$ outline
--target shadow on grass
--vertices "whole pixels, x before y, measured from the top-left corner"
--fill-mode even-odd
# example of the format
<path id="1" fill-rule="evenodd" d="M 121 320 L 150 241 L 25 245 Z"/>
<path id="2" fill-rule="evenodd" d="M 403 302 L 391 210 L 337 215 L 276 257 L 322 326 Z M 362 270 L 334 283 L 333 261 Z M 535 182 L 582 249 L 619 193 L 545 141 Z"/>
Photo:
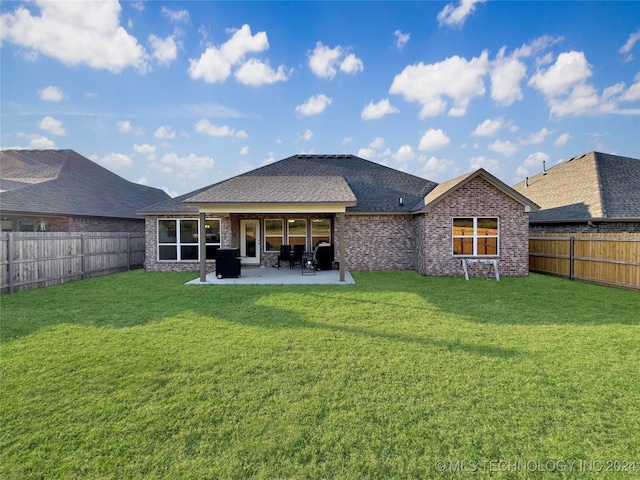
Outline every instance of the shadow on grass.
<path id="1" fill-rule="evenodd" d="M 194 274 L 149 273 L 139 270 L 49 287 L 1 297 L 0 306 L 0 343 L 28 335 L 43 328 L 64 323 L 114 328 L 124 328 L 147 324 L 192 311 L 198 315 L 259 327 L 280 328 L 318 328 L 398 341 L 432 345 L 449 349 L 464 349 L 478 354 L 508 356 L 515 353 L 491 347 L 443 342 L 417 336 L 305 320 L 299 316 L 285 315 L 287 305 L 269 311 L 258 301 L 277 293 L 302 294 L 315 297 L 315 305 L 331 304 L 334 310 L 349 304 L 393 312 L 393 308 L 414 308 L 420 313 L 420 305 L 410 306 L 402 302 L 403 294 L 417 295 L 427 304 L 440 311 L 478 323 L 522 325 L 560 325 L 640 324 L 637 313 L 640 309 L 640 295 L 636 292 L 575 282 L 548 276 L 532 275 L 526 278 L 503 278 L 502 282 L 448 277 L 425 277 L 413 272 L 354 272 L 358 283 L 347 291 L 341 286 L 201 286 L 197 288 L 184 285 Z M 395 300 L 388 300 L 391 292 Z"/>

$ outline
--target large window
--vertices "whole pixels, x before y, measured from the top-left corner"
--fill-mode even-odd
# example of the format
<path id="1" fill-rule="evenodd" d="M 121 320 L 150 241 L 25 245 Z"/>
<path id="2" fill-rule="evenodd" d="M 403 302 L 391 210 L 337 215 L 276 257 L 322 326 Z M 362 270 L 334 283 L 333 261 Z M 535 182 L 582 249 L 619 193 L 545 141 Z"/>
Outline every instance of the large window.
<path id="1" fill-rule="evenodd" d="M 266 219 L 265 222 L 265 251 L 279 252 L 280 248 L 283 243 L 283 220 L 279 219 Z"/>
<path id="2" fill-rule="evenodd" d="M 292 248 L 296 245 L 304 245 L 306 250 L 307 240 L 307 221 L 304 219 L 289 219 L 287 223 L 288 223 L 288 238 L 289 244 Z"/>
<path id="3" fill-rule="evenodd" d="M 195 219 L 162 219 L 158 221 L 158 260 L 165 260 L 182 261 L 187 260 L 199 261 L 199 220 Z M 216 251 L 220 246 L 220 219 L 206 219 L 205 224 L 206 246 L 206 259 L 214 259 Z"/>
<path id="4" fill-rule="evenodd" d="M 312 248 L 314 248 L 318 243 L 323 242 L 331 243 L 331 219 L 313 219 L 311 224 L 311 228 Z"/>
<path id="5" fill-rule="evenodd" d="M 454 218 L 452 234 L 453 240 L 453 255 L 481 256 L 498 255 L 499 235 L 498 218 L 470 218 Z"/>

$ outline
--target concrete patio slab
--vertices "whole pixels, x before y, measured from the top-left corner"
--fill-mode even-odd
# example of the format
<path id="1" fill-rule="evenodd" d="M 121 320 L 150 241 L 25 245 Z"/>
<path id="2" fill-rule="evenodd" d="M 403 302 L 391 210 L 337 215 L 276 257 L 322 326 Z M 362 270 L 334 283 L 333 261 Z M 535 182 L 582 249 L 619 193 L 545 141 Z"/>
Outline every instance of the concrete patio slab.
<path id="1" fill-rule="evenodd" d="M 339 281 L 339 270 L 318 271 L 314 274 L 309 272 L 303 275 L 300 267 L 292 269 L 284 266 L 278 269 L 271 267 L 244 266 L 244 264 L 241 269 L 241 275 L 237 278 L 227 278 L 217 279 L 215 272 L 207 273 L 205 282 L 201 282 L 199 278 L 193 280 L 186 283 L 188 285 L 286 285 L 311 285 L 315 284 L 334 285 L 353 285 L 355 282 L 350 272 L 346 270 L 344 283 Z"/>

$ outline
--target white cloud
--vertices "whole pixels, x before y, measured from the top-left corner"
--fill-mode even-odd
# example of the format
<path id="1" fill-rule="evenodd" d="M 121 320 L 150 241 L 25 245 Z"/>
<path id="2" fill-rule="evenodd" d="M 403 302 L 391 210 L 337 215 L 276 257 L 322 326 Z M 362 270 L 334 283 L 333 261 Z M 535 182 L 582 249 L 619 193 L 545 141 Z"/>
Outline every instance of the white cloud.
<path id="1" fill-rule="evenodd" d="M 374 159 L 376 155 L 376 151 L 374 149 L 370 148 L 360 148 L 358 151 L 357 156 L 368 160 L 372 160 Z"/>
<path id="2" fill-rule="evenodd" d="M 640 99 L 640 72 L 635 77 L 635 83 L 630 86 L 626 91 L 624 91 L 620 98 L 621 101 L 625 101 L 630 102 L 635 101 Z"/>
<path id="3" fill-rule="evenodd" d="M 0 18 L 1 39 L 28 49 L 31 56 L 39 54 L 54 58 L 67 65 L 86 65 L 92 68 L 118 73 L 130 66 L 143 73 L 149 70 L 147 53 L 134 37 L 128 34 L 120 24 L 121 5 L 117 2 L 58 2 L 39 0 L 35 3 L 40 10 L 40 16 L 33 14 L 23 6 L 17 7 L 13 12 L 2 14 Z"/>
<path id="4" fill-rule="evenodd" d="M 504 57 L 505 46 L 499 52 L 497 58 L 492 62 L 493 68 L 490 75 L 491 81 L 491 97 L 500 104 L 508 106 L 518 100 L 522 100 L 523 96 L 520 86 L 522 80 L 526 74 L 526 66 L 515 55 Z"/>
<path id="5" fill-rule="evenodd" d="M 155 131 L 153 136 L 156 138 L 165 139 L 171 139 L 175 137 L 175 131 L 169 126 L 161 126 Z"/>
<path id="6" fill-rule="evenodd" d="M 402 145 L 398 150 L 392 157 L 396 162 L 405 162 L 410 161 L 414 159 L 416 155 L 411 146 L 409 145 Z"/>
<path id="7" fill-rule="evenodd" d="M 39 123 L 39 128 L 40 128 L 50 134 L 54 135 L 61 136 L 65 135 L 65 130 L 61 121 L 54 118 L 50 116 L 45 116 Z"/>
<path id="8" fill-rule="evenodd" d="M 121 133 L 130 133 L 133 129 L 132 125 L 130 121 L 126 120 L 127 121 L 118 121 L 117 124 L 118 131 Z"/>
<path id="9" fill-rule="evenodd" d="M 388 99 L 383 99 L 376 103 L 371 102 L 365 106 L 361 112 L 361 119 L 366 120 L 379 119 L 388 114 L 398 113 L 399 111 L 396 107 L 391 104 Z"/>
<path id="10" fill-rule="evenodd" d="M 542 171 L 543 167 L 543 162 L 547 162 L 549 160 L 549 156 L 542 152 L 537 152 L 528 156 L 522 164 L 517 168 L 516 172 L 516 176 L 520 178 L 530 176 L 530 172 Z"/>
<path id="11" fill-rule="evenodd" d="M 116 170 L 130 167 L 133 163 L 131 157 L 127 155 L 118 153 L 113 153 L 113 152 L 100 159 L 100 163 L 104 165 L 110 169 Z"/>
<path id="12" fill-rule="evenodd" d="M 533 133 L 526 137 L 520 140 L 520 145 L 538 144 L 543 142 L 549 134 L 554 133 L 546 128 L 542 128 L 540 131 Z"/>
<path id="13" fill-rule="evenodd" d="M 447 174 L 449 169 L 454 163 L 454 161 L 450 159 L 442 158 L 440 159 L 433 156 L 428 159 L 424 157 L 420 160 L 425 163 L 422 169 L 422 174 L 425 178 L 434 179 L 438 179 L 443 177 Z"/>
<path id="14" fill-rule="evenodd" d="M 420 151 L 433 151 L 441 148 L 445 146 L 450 143 L 450 138 L 440 129 L 430 129 L 423 135 L 419 143 L 419 147 L 418 147 Z"/>
<path id="15" fill-rule="evenodd" d="M 496 134 L 504 125 L 504 121 L 501 117 L 496 119 L 487 119 L 477 126 L 475 130 L 470 134 L 473 136 L 491 136 Z"/>
<path id="16" fill-rule="evenodd" d="M 235 30 L 231 38 L 218 47 L 214 46 L 209 46 L 198 60 L 190 59 L 188 73 L 193 80 L 201 79 L 208 83 L 224 82 L 231 74 L 231 67 L 241 62 L 247 54 L 261 52 L 268 49 L 269 45 L 266 32 L 259 32 L 252 36 L 250 26 L 245 24 L 239 30 Z"/>
<path id="17" fill-rule="evenodd" d="M 496 140 L 486 148 L 497 153 L 500 153 L 506 156 L 510 156 L 520 150 L 520 146 L 517 144 L 510 141 L 506 141 Z"/>
<path id="18" fill-rule="evenodd" d="M 244 85 L 259 86 L 265 84 L 272 84 L 278 82 L 287 80 L 288 76 L 284 65 L 280 65 L 276 72 L 272 69 L 268 62 L 263 62 L 257 59 L 253 58 L 243 64 L 234 74 L 237 80 Z"/>
<path id="19" fill-rule="evenodd" d="M 244 139 L 248 138 L 248 135 L 246 131 L 244 130 L 240 130 L 236 132 L 235 133 L 235 138 L 240 139 Z"/>
<path id="20" fill-rule="evenodd" d="M 630 35 L 626 43 L 619 49 L 619 53 L 624 54 L 625 56 L 624 60 L 626 64 L 627 63 L 633 60 L 634 56 L 630 53 L 634 46 L 640 39 L 640 29 Z"/>
<path id="21" fill-rule="evenodd" d="M 475 97 L 484 96 L 485 88 L 482 77 L 487 73 L 489 65 L 487 51 L 483 51 L 480 57 L 475 57 L 468 61 L 458 56 L 450 57 L 441 62 L 426 65 L 421 62 L 417 64 L 407 66 L 401 73 L 395 76 L 389 91 L 392 94 L 402 94 L 407 101 L 417 102 L 422 105 L 421 117 L 434 116 L 443 113 L 447 106 L 444 96 L 450 97 L 453 101 L 453 107 L 449 110 L 450 115 L 458 116 L 466 113 L 466 109 L 470 101 Z M 430 88 L 425 88 L 426 84 Z"/>
<path id="22" fill-rule="evenodd" d="M 204 133 L 210 136 L 217 137 L 234 137 L 236 134 L 235 130 L 226 125 L 220 126 L 211 124 L 208 119 L 204 118 L 196 123 L 195 127 L 195 131 L 200 133 Z M 246 135 L 246 132 L 243 133 Z"/>
<path id="23" fill-rule="evenodd" d="M 170 172 L 175 174 L 179 178 L 185 179 L 200 180 L 204 172 L 209 169 L 212 168 L 215 163 L 214 158 L 206 156 L 201 157 L 192 153 L 185 157 L 180 157 L 175 153 L 169 153 L 164 155 L 160 161 Z"/>
<path id="24" fill-rule="evenodd" d="M 309 60 L 308 64 L 312 72 L 317 76 L 321 78 L 327 78 L 331 79 L 336 75 L 337 71 L 336 67 L 340 58 L 343 54 L 342 47 L 338 46 L 332 49 L 324 45 L 318 41 L 314 50 L 309 56 Z"/>
<path id="25" fill-rule="evenodd" d="M 243 146 L 245 147 L 242 147 L 239 153 L 240 155 L 245 156 L 249 154 L 249 147 L 247 146 Z"/>
<path id="26" fill-rule="evenodd" d="M 482 168 L 494 174 L 498 173 L 500 170 L 500 163 L 495 159 L 482 156 L 477 157 L 473 157 L 469 159 L 470 170 L 473 171 Z"/>
<path id="27" fill-rule="evenodd" d="M 356 73 L 360 71 L 363 71 L 364 67 L 362 60 L 354 55 L 353 53 L 349 53 L 340 64 L 340 70 L 345 73 L 350 74 Z"/>
<path id="28" fill-rule="evenodd" d="M 298 137 L 305 141 L 311 140 L 313 138 L 314 134 L 310 129 L 308 129 L 302 134 Z"/>
<path id="29" fill-rule="evenodd" d="M 189 14 L 187 10 L 173 10 L 163 6 L 161 9 L 162 14 L 166 16 L 173 22 L 188 22 L 189 18 L 190 18 Z"/>
<path id="30" fill-rule="evenodd" d="M 39 135 L 30 135 L 19 133 L 16 136 L 29 139 L 29 148 L 37 150 L 52 149 L 56 148 L 55 142 L 46 137 Z"/>
<path id="31" fill-rule="evenodd" d="M 583 52 L 571 51 L 561 53 L 554 64 L 547 69 L 540 70 L 533 75 L 529 81 L 528 84 L 544 93 L 548 97 L 554 97 L 566 93 L 575 85 L 585 80 L 592 75 L 591 66 L 589 65 Z"/>
<path id="32" fill-rule="evenodd" d="M 440 26 L 446 25 L 451 26 L 462 26 L 467 18 L 475 9 L 475 4 L 484 2 L 487 0 L 460 0 L 457 7 L 452 3 L 447 4 L 438 14 L 437 18 Z"/>
<path id="33" fill-rule="evenodd" d="M 295 106 L 295 111 L 302 114 L 306 116 L 315 115 L 320 113 L 324 111 L 332 102 L 332 98 L 328 97 L 323 94 L 319 94 L 311 97 L 303 104 Z"/>
<path id="34" fill-rule="evenodd" d="M 384 145 L 384 139 L 381 137 L 376 137 L 369 145 L 369 147 L 376 150 L 380 150 Z"/>
<path id="35" fill-rule="evenodd" d="M 566 145 L 571 136 L 569 133 L 565 133 L 558 136 L 558 138 L 553 142 L 554 146 L 559 147 Z"/>
<path id="36" fill-rule="evenodd" d="M 402 32 L 402 31 L 398 29 L 399 30 L 395 30 L 394 34 L 397 38 L 396 42 L 396 46 L 398 49 L 402 49 L 408 42 L 410 39 L 410 34 L 406 33 L 406 34 Z"/>
<path id="37" fill-rule="evenodd" d="M 55 86 L 48 86 L 43 89 L 38 91 L 41 100 L 46 101 L 59 102 L 61 101 L 66 97 L 62 91 L 59 87 Z"/>
<path id="38" fill-rule="evenodd" d="M 154 154 L 156 150 L 156 147 L 148 144 L 141 144 L 143 145 L 134 144 L 133 148 L 136 153 L 138 153 L 146 155 Z"/>
<path id="39" fill-rule="evenodd" d="M 152 50 L 152 56 L 159 64 L 168 65 L 177 58 L 177 54 L 178 46 L 172 34 L 165 39 L 162 39 L 153 34 L 149 36 L 149 40 Z"/>
<path id="40" fill-rule="evenodd" d="M 313 51 L 309 55 L 308 65 L 312 72 L 317 76 L 321 78 L 332 79 L 335 77 L 338 68 L 345 73 L 355 73 L 364 69 L 363 61 L 352 53 L 346 53 L 346 49 L 340 46 L 333 48 L 323 45 L 322 42 L 318 41 Z"/>

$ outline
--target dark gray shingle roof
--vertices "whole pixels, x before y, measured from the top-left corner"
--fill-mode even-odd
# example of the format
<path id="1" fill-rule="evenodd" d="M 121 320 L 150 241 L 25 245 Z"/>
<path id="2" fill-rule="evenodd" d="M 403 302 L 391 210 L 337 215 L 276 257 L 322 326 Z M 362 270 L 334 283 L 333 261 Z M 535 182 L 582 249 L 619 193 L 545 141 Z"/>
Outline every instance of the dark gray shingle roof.
<path id="1" fill-rule="evenodd" d="M 233 198 L 241 198 L 245 195 L 252 195 L 250 178 L 260 177 L 257 181 L 266 183 L 269 197 L 281 200 L 291 194 L 290 177 L 308 178 L 312 179 L 310 185 L 318 185 L 324 181 L 321 177 L 342 177 L 355 196 L 357 204 L 347 208 L 347 212 L 369 212 L 374 213 L 397 212 L 410 212 L 413 206 L 421 200 L 437 183 L 384 166 L 352 155 L 295 155 L 199 190 L 145 209 L 145 214 L 196 212 L 197 208 L 192 205 L 184 204 L 183 201 L 191 199 L 208 190 L 215 191 L 225 188 L 224 184 L 238 188 L 233 194 Z M 328 201 L 335 194 L 328 190 L 324 194 L 324 201 Z M 399 197 L 403 197 L 403 205 L 399 204 Z M 277 179 L 265 179 L 265 177 L 281 177 Z"/>
<path id="2" fill-rule="evenodd" d="M 561 163 L 528 179 L 528 184 L 521 182 L 514 186 L 516 190 L 530 198 L 541 206 L 541 210 L 530 215 L 530 222 L 550 222 L 600 220 L 623 220 L 640 219 L 640 160 L 596 152 L 590 152 Z"/>
<path id="3" fill-rule="evenodd" d="M 0 174 L 2 178 L 0 185 L 2 211 L 29 214 L 70 215 L 121 218 L 143 218 L 136 212 L 146 206 L 165 201 L 171 197 L 162 190 L 130 182 L 71 150 L 6 150 L 0 152 Z"/>

